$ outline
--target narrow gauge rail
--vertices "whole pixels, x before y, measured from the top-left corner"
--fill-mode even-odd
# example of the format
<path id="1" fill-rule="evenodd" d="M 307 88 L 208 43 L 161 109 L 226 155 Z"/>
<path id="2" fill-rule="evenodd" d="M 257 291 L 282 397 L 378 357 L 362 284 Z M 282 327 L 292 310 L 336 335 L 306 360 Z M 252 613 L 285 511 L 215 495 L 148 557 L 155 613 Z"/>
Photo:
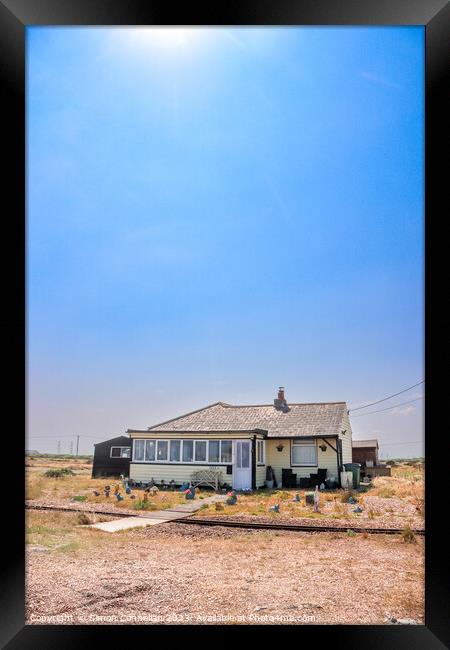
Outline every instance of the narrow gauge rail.
<path id="1" fill-rule="evenodd" d="M 341 526 L 294 524 L 286 522 L 277 523 L 259 522 L 250 522 L 220 519 L 190 518 L 182 518 L 184 519 L 174 520 L 175 523 L 205 526 L 218 526 L 239 528 L 268 530 L 284 530 L 302 532 L 346 532 L 350 530 L 356 533 L 383 534 L 400 534 L 404 531 L 398 528 L 384 528 Z M 107 516 L 124 517 L 137 516 L 146 518 L 145 514 L 139 513 L 133 514 L 114 511 L 101 511 L 90 509 L 83 510 L 78 508 L 49 506 L 26 504 L 26 509 L 37 510 L 44 510 L 66 512 L 83 512 L 87 513 Z M 411 529 L 415 535 L 425 535 L 425 530 L 421 529 Z"/>

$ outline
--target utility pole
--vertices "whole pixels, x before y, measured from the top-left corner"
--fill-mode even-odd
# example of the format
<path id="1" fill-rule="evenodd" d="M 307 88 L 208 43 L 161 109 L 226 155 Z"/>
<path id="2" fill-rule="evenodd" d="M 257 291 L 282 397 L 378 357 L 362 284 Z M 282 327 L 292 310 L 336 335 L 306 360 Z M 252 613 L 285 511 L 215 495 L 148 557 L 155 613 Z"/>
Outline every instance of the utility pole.
<path id="1" fill-rule="evenodd" d="M 70 444 L 70 455 L 74 456 L 73 455 L 73 441 L 71 441 Z"/>
<path id="2" fill-rule="evenodd" d="M 57 454 L 59 455 L 61 452 L 61 442 L 62 441 L 58 440 L 57 445 Z"/>
<path id="3" fill-rule="evenodd" d="M 79 444 L 79 437 L 81 436 L 77 435 L 76 451 L 76 455 L 78 458 Z"/>

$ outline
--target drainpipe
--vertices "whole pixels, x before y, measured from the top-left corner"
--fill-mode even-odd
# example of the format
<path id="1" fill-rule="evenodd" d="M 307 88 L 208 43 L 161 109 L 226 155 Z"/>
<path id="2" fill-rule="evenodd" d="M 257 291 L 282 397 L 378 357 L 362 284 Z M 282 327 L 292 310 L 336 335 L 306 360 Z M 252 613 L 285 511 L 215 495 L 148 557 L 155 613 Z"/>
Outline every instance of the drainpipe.
<path id="1" fill-rule="evenodd" d="M 341 440 L 338 436 L 336 439 L 337 456 L 338 470 L 338 483 L 339 487 L 342 487 L 341 478 L 341 471 L 343 470 L 342 457 L 342 442 Z"/>
<path id="2" fill-rule="evenodd" d="M 256 441 L 257 437 L 255 433 L 252 438 L 252 490 L 256 489 Z"/>

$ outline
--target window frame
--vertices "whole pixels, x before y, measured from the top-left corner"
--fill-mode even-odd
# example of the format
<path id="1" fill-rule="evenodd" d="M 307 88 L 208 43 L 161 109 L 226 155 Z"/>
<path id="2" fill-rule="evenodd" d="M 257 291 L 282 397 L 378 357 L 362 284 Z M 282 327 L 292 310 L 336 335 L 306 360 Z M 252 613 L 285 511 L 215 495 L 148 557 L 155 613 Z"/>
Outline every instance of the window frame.
<path id="1" fill-rule="evenodd" d="M 225 465 L 229 465 L 234 463 L 234 449 L 233 440 L 231 439 L 221 439 L 220 442 L 220 463 L 218 464 Z M 230 461 L 222 461 L 222 442 L 229 442 L 231 443 L 230 448 L 231 453 L 231 457 Z"/>
<path id="2" fill-rule="evenodd" d="M 318 467 L 317 439 L 309 440 L 296 439 L 292 440 L 291 449 L 291 467 L 314 467 L 312 468 Z M 293 453 L 294 447 L 303 447 L 314 447 L 315 457 L 315 463 L 297 463 L 299 462 L 294 463 L 293 458 Z"/>
<path id="3" fill-rule="evenodd" d="M 131 460 L 131 446 L 123 446 L 115 445 L 110 447 L 110 458 L 113 459 L 126 459 Z M 113 456 L 112 454 L 112 450 L 114 449 L 120 449 L 121 451 L 121 452 L 119 456 Z M 122 450 L 125 450 L 123 449 L 129 450 L 129 456 L 124 456 L 122 455 Z"/>
<path id="4" fill-rule="evenodd" d="M 256 442 L 256 449 L 257 465 L 260 466 L 264 466 L 266 463 L 266 449 L 265 440 L 263 439 L 257 439 Z M 261 456 L 260 460 L 259 456 Z M 261 450 L 261 455 L 260 453 Z"/>
<path id="5" fill-rule="evenodd" d="M 151 464 L 191 465 L 222 466 L 233 464 L 233 440 L 228 438 L 211 440 L 200 438 L 176 438 L 172 439 L 160 438 L 134 438 L 132 450 L 132 462 Z M 209 461 L 209 442 L 219 442 L 219 461 Z M 195 460 L 196 456 L 196 442 L 201 442 L 206 444 L 206 459 L 202 461 Z M 157 458 L 159 441 L 168 443 L 166 460 L 160 460 Z M 172 442 L 180 442 L 180 459 L 177 461 L 170 459 Z M 155 460 L 146 460 L 146 450 L 148 441 L 153 441 L 155 444 Z M 183 459 L 184 447 L 184 442 L 192 442 L 192 461 L 186 461 Z M 231 461 L 222 461 L 222 442 L 230 443 Z M 136 443 L 143 442 L 144 444 L 143 459 L 136 458 Z"/>
<path id="6" fill-rule="evenodd" d="M 157 448 L 156 441 L 150 439 L 146 439 L 148 440 L 145 440 L 144 451 L 144 461 L 147 462 L 155 462 L 150 459 L 151 460 L 147 460 L 147 447 L 149 446 L 149 442 L 154 442 L 153 454 L 154 460 L 156 460 Z"/>
<path id="7" fill-rule="evenodd" d="M 169 447 L 168 458 L 168 462 L 175 464 L 182 462 L 182 440 L 178 439 L 171 439 L 170 442 Z M 172 460 L 171 456 L 172 454 L 172 443 L 173 443 L 178 441 L 179 445 L 179 459 L 177 460 Z"/>
<path id="8" fill-rule="evenodd" d="M 219 439 L 215 440 L 208 440 L 207 451 L 208 464 L 221 464 L 221 441 L 222 440 Z M 211 442 L 216 443 L 218 443 L 218 460 L 213 462 L 210 458 L 210 444 Z"/>
<path id="9" fill-rule="evenodd" d="M 169 442 L 171 441 L 164 439 L 159 439 L 156 441 L 155 456 L 155 461 L 151 461 L 149 462 L 162 463 L 166 463 L 170 462 L 169 459 Z M 166 443 L 166 455 L 165 459 L 158 459 L 159 447 L 160 443 Z"/>
<path id="10" fill-rule="evenodd" d="M 207 440 L 196 440 L 198 439 L 194 440 L 194 447 L 193 460 L 194 464 L 200 464 L 209 463 L 209 441 Z M 204 443 L 205 447 L 205 460 L 197 460 L 196 455 L 197 457 L 197 447 L 198 443 Z"/>
<path id="11" fill-rule="evenodd" d="M 184 464 L 194 464 L 195 452 L 195 440 L 193 439 L 187 439 L 186 442 L 191 442 L 192 444 L 192 460 L 190 461 L 185 461 L 184 458 L 184 446 L 185 440 L 181 440 L 181 447 L 180 462 Z"/>

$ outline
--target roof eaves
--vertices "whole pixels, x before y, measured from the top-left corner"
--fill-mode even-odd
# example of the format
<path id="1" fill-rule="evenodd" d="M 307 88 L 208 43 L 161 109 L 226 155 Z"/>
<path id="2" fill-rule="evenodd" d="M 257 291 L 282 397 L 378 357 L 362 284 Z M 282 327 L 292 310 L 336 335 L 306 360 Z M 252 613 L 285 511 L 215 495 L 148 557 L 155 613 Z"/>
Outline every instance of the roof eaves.
<path id="1" fill-rule="evenodd" d="M 320 402 L 300 403 L 296 403 L 288 402 L 287 405 L 290 406 L 309 406 L 316 405 L 320 406 L 325 405 L 344 405 L 347 403 L 344 401 L 337 401 L 333 402 Z M 232 408 L 251 408 L 270 407 L 274 407 L 274 403 L 264 404 L 257 404 L 235 405 L 220 402 L 217 403 L 225 407 Z"/>
<path id="2" fill-rule="evenodd" d="M 220 429 L 161 429 L 163 430 L 151 428 L 153 429 L 141 430 L 133 430 L 134 433 L 157 433 L 166 434 L 170 433 L 181 434 L 187 433 L 192 434 L 203 434 L 224 433 L 222 434 L 231 433 L 257 433 L 266 434 L 269 432 L 265 429 L 259 428 L 250 428 L 240 429 L 236 428 Z"/>

